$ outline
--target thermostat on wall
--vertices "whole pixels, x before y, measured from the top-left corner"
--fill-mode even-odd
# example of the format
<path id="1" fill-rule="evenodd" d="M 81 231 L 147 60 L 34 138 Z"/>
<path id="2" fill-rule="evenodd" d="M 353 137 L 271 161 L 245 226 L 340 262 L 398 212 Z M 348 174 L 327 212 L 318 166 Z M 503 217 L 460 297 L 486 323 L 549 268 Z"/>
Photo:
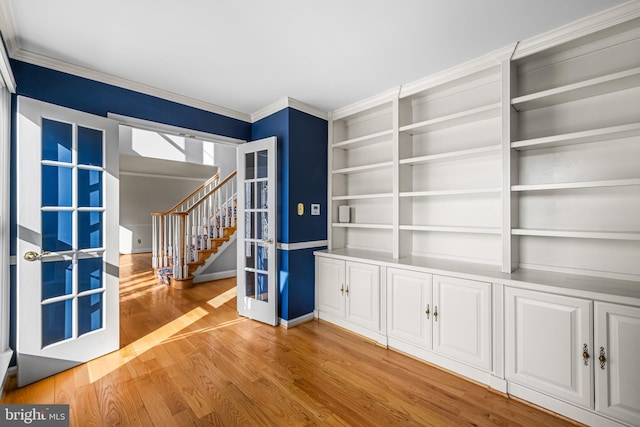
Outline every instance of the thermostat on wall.
<path id="1" fill-rule="evenodd" d="M 311 215 L 317 216 L 320 215 L 320 204 L 311 204 Z"/>

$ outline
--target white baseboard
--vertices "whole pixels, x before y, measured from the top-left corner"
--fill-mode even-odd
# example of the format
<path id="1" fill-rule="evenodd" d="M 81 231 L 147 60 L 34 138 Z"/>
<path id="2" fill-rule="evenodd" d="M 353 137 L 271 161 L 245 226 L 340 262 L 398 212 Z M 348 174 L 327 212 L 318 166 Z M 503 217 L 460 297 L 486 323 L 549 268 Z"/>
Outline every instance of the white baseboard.
<path id="1" fill-rule="evenodd" d="M 121 254 L 125 255 L 130 254 L 149 253 L 153 252 L 151 248 L 137 248 L 129 251 L 120 251 L 120 255 Z"/>
<path id="2" fill-rule="evenodd" d="M 291 328 L 310 321 L 314 320 L 314 314 L 313 312 L 296 318 L 295 319 L 287 320 L 280 318 L 280 325 L 286 328 Z"/>
<path id="3" fill-rule="evenodd" d="M 199 275 L 194 278 L 194 283 L 199 283 L 216 280 L 224 279 L 232 277 L 236 277 L 238 271 L 234 270 L 230 270 Z"/>

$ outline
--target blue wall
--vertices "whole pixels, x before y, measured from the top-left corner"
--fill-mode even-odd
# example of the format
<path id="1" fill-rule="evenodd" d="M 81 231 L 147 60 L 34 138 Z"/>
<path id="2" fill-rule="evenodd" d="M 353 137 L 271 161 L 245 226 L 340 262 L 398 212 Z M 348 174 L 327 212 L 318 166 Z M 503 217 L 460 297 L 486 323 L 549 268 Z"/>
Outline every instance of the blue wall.
<path id="1" fill-rule="evenodd" d="M 286 244 L 301 243 L 327 239 L 327 149 L 328 127 L 327 121 L 292 108 L 286 108 L 255 123 L 252 128 L 252 141 L 274 135 L 278 138 L 277 148 L 278 152 L 278 242 Z M 301 250 L 278 250 L 279 282 L 279 315 L 282 319 L 291 320 L 314 311 L 315 282 L 313 249 Z M 319 203 L 321 207 L 321 216 L 310 216 L 310 203 Z M 298 203 L 304 203 L 304 215 L 300 216 L 296 213 Z"/>

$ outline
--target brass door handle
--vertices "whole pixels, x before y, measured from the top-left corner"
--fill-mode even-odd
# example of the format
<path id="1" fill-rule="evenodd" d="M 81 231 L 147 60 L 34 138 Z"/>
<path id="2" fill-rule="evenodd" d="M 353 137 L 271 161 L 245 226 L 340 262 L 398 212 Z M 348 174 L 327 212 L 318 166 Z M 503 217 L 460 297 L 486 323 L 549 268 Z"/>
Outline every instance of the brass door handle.
<path id="1" fill-rule="evenodd" d="M 39 260 L 44 256 L 50 254 L 50 252 L 48 251 L 43 251 L 40 253 L 38 253 L 34 251 L 29 251 L 24 254 L 24 259 L 28 261 L 34 261 Z"/>
<path id="2" fill-rule="evenodd" d="M 427 319 L 429 319 L 430 311 L 430 307 L 428 303 L 426 310 L 425 309 L 425 313 L 427 317 Z"/>
<path id="3" fill-rule="evenodd" d="M 341 285 L 341 286 L 340 290 L 342 295 L 344 295 L 344 285 Z"/>
<path id="4" fill-rule="evenodd" d="M 435 308 L 434 313 L 433 313 L 435 321 L 437 321 L 438 315 L 438 309 L 436 304 Z"/>

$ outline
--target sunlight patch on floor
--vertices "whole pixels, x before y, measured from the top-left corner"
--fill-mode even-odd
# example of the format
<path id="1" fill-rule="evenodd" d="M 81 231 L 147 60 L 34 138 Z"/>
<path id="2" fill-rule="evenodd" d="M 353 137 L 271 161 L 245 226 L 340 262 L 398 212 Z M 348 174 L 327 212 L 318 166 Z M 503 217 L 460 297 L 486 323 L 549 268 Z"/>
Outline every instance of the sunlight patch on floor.
<path id="1" fill-rule="evenodd" d="M 231 300 L 237 296 L 237 289 L 234 285 L 234 287 L 215 297 L 208 301 L 207 304 L 217 309 L 218 308 Z"/>
<path id="2" fill-rule="evenodd" d="M 201 319 L 209 313 L 203 307 L 198 307 L 119 350 L 87 363 L 90 383 L 94 383 L 155 346 L 160 344 L 179 332 Z"/>

